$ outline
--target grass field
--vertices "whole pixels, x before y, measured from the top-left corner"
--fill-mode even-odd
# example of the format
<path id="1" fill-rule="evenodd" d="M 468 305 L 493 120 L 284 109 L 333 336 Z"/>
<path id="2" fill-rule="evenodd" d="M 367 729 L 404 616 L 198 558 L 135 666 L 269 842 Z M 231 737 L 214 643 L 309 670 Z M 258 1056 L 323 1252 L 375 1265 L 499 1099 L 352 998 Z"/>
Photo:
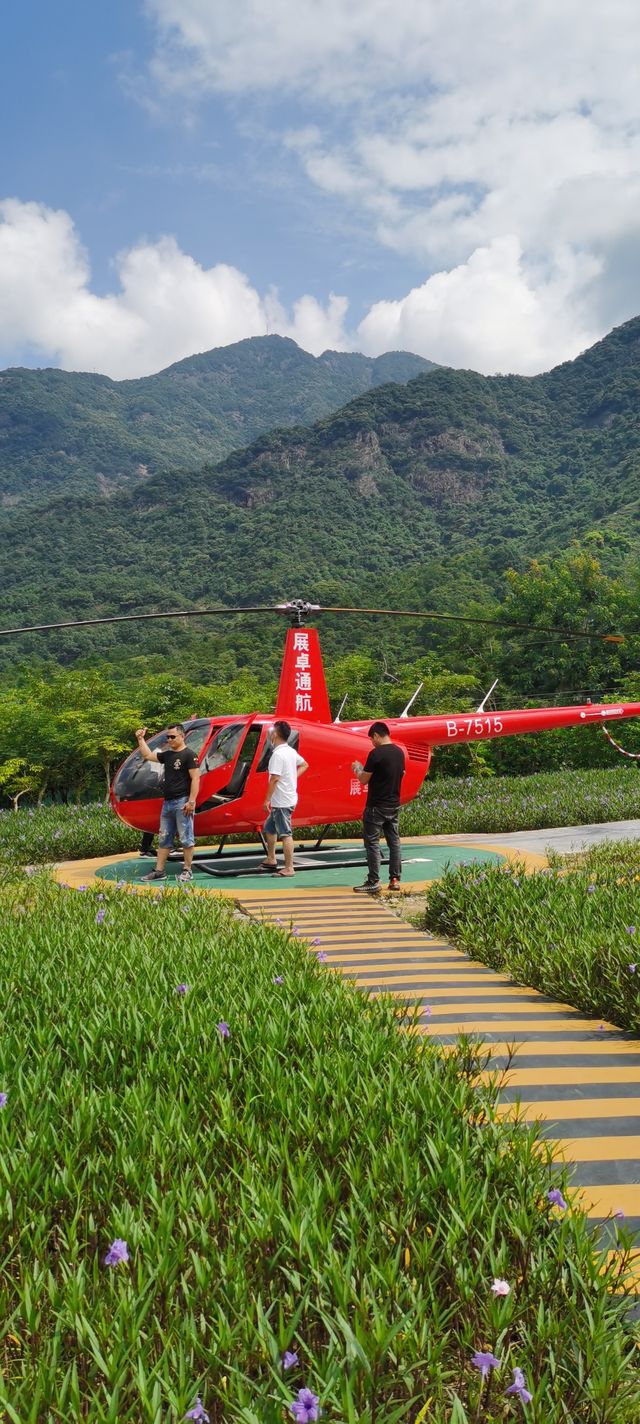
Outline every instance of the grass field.
<path id="1" fill-rule="evenodd" d="M 552 869 L 526 876 L 522 867 L 512 864 L 497 868 L 464 866 L 447 874 L 428 894 L 425 924 L 451 937 L 457 944 L 496 969 L 506 969 L 521 983 L 530 985 L 595 1017 L 600 1017 L 638 1033 L 640 1029 L 640 841 L 603 843 L 583 855 L 552 856 Z"/>
<path id="2" fill-rule="evenodd" d="M 472 1424 L 524 1418 L 540 1424 L 631 1424 L 640 1417 L 636 1335 L 615 1287 L 625 1269 L 625 1250 L 603 1274 L 582 1215 L 550 1205 L 546 1193 L 561 1182 L 533 1131 L 514 1133 L 493 1115 L 490 1091 L 473 1088 L 462 1057 L 446 1057 L 398 1027 L 395 1003 L 367 999 L 333 975 L 290 932 L 236 919 L 226 905 L 185 891 L 135 895 L 125 889 L 73 891 L 4 866 L 0 878 L 3 1031 L 0 1037 L 1 1234 L 0 1301 L 0 1413 L 11 1423 L 163 1424 L 186 1417 L 263 1424 L 317 1417 L 339 1424 Z M 508 1295 L 493 1290 L 495 1280 L 508 1282 Z"/>
<path id="3" fill-rule="evenodd" d="M 485 832 L 502 832 L 632 818 L 640 815 L 640 778 L 634 765 L 624 764 L 612 770 L 541 773 L 527 777 L 428 779 L 416 801 L 401 813 L 401 832 L 405 836 Z M 16 813 L 0 810 L 0 855 L 13 857 L 22 863 L 41 863 L 128 852 L 138 847 L 141 836 L 118 820 L 105 804 L 92 803 L 88 805 L 28 807 Z M 361 834 L 361 821 L 337 829 L 345 837 Z"/>

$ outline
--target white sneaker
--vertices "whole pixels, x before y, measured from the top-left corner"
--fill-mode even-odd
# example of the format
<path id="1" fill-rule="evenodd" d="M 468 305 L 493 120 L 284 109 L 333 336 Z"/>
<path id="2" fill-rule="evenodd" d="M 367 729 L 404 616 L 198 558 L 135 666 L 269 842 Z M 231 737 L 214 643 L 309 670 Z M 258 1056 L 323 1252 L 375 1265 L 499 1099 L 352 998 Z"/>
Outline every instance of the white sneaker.
<path id="1" fill-rule="evenodd" d="M 189 869 L 185 868 L 181 873 L 178 878 L 180 883 L 185 883 L 193 881 L 193 872 Z"/>

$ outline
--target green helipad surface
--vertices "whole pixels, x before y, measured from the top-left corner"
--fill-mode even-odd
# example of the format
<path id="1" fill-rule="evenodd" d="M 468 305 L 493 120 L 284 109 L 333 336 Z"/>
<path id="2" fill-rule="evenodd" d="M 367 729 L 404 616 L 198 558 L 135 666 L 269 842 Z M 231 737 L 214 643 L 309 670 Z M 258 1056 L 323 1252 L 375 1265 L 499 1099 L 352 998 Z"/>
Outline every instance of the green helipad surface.
<path id="1" fill-rule="evenodd" d="M 306 858 L 298 852 L 294 879 L 273 876 L 265 872 L 237 875 L 210 875 L 198 868 L 198 860 L 194 860 L 194 885 L 203 889 L 228 891 L 237 894 L 244 890 L 273 889 L 317 890 L 322 887 L 349 887 L 362 882 L 366 876 L 365 863 L 348 865 L 341 863 L 362 853 L 362 843 L 341 841 L 326 850 L 309 854 L 308 859 L 315 862 L 315 869 L 301 868 L 299 863 Z M 447 865 L 481 862 L 500 862 L 506 858 L 499 853 L 469 846 L 456 846 L 406 841 L 403 845 L 403 884 L 408 885 L 438 879 Z M 102 878 L 139 884 L 154 866 L 154 860 L 132 856 L 106 865 L 97 872 Z M 182 868 L 181 860 L 167 862 L 167 883 L 177 880 Z M 225 862 L 210 856 L 209 860 L 217 868 L 222 868 Z M 387 878 L 387 866 L 382 866 L 382 882 Z M 238 847 L 234 863 L 242 864 Z M 234 856 L 234 850 L 232 846 L 225 855 Z"/>

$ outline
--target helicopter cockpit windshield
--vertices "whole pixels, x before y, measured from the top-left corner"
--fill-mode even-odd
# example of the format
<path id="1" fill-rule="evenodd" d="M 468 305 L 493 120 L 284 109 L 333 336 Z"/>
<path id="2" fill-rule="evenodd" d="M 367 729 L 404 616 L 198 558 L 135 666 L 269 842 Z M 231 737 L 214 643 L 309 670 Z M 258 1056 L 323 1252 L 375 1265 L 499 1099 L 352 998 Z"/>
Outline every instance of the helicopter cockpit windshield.
<path id="1" fill-rule="evenodd" d="M 161 764 L 144 760 L 140 751 L 136 750 L 125 761 L 118 772 L 113 784 L 113 793 L 117 801 L 162 799 L 164 794 L 163 783 L 163 768 Z M 189 746 L 198 756 L 207 738 L 211 724 L 211 718 L 202 718 L 185 723 L 185 740 Z M 152 751 L 168 748 L 166 730 L 148 738 L 148 745 Z"/>

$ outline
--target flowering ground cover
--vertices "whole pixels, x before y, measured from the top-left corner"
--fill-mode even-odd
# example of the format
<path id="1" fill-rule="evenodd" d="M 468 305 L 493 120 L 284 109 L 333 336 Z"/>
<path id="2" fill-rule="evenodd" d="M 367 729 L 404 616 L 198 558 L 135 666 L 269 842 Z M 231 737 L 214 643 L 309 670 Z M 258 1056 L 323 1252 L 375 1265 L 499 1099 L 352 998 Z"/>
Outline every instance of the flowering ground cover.
<path id="1" fill-rule="evenodd" d="M 502 832 L 632 818 L 640 813 L 640 780 L 635 765 L 624 764 L 612 769 L 541 773 L 525 777 L 428 778 L 417 800 L 401 814 L 402 835 Z M 0 855 L 14 856 L 22 863 L 42 863 L 126 852 L 138 847 L 140 835 L 120 822 L 105 804 L 95 803 L 84 805 L 60 805 L 0 811 Z M 337 833 L 348 838 L 361 833 L 361 821 L 337 828 Z M 298 835 L 308 838 L 312 834 L 308 829 Z"/>
<path id="2" fill-rule="evenodd" d="M 464 866 L 445 875 L 428 894 L 425 924 L 451 937 L 457 945 L 493 967 L 507 970 L 521 983 L 534 987 L 591 1015 L 638 1033 L 640 1029 L 640 841 L 602 843 L 582 855 L 551 857 L 551 869 L 525 875 L 523 867 L 511 863 L 497 868 Z"/>
<path id="3" fill-rule="evenodd" d="M 463 1056 L 448 1056 L 399 1028 L 395 1000 L 369 1000 L 324 967 L 322 946 L 311 951 L 286 930 L 234 919 L 231 907 L 185 890 L 135 894 L 125 888 L 72 890 L 0 865 L 3 1031 L 0 1040 L 0 1414 L 11 1423 L 176 1424 L 179 1419 L 256 1424 L 323 1419 L 329 1424 L 468 1424 L 527 1419 L 540 1424 L 632 1424 L 640 1415 L 636 1332 L 617 1286 L 626 1267 L 625 1251 L 603 1273 L 583 1217 L 565 1208 L 563 1186 L 534 1130 L 513 1132 L 493 1115 L 492 1089 L 474 1089 Z"/>
<path id="4" fill-rule="evenodd" d="M 122 853 L 138 848 L 141 834 L 124 825 L 103 802 L 75 805 L 46 805 L 21 809 L 17 813 L 10 810 L 0 810 L 0 858 L 13 858 L 22 864 L 38 864 Z"/>
<path id="5" fill-rule="evenodd" d="M 564 770 L 527 776 L 459 779 L 428 778 L 418 799 L 403 814 L 403 834 L 448 834 L 470 832 L 489 833 L 603 822 L 638 817 L 640 813 L 640 779 L 635 763 L 625 763 L 612 769 L 596 770 Z"/>

